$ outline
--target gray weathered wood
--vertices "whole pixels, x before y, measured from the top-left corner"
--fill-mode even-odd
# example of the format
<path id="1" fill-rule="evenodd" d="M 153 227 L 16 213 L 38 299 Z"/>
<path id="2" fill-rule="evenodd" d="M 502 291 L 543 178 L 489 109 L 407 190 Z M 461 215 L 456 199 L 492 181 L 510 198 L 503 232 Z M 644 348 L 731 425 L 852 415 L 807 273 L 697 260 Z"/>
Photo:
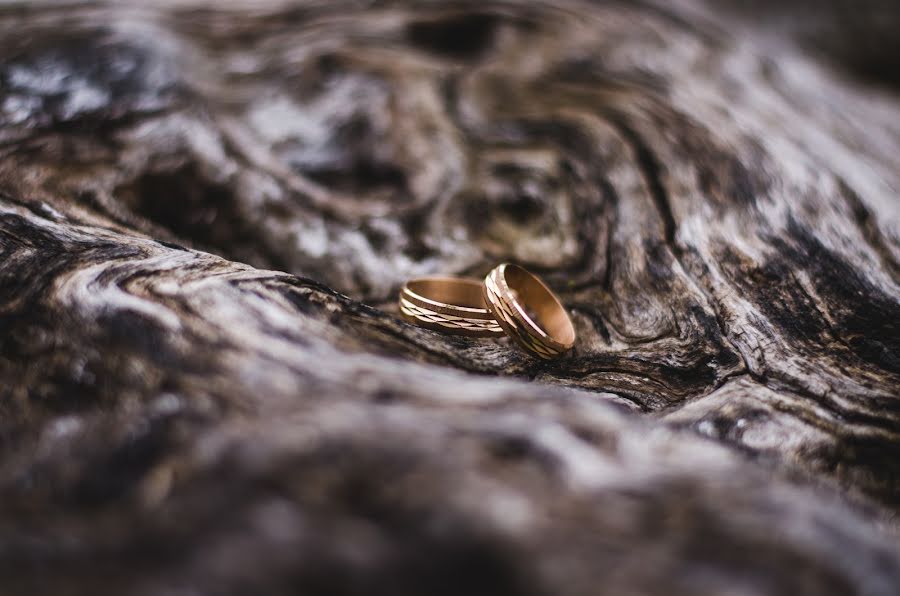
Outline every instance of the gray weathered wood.
<path id="1" fill-rule="evenodd" d="M 844 2 L 818 3 L 816 20 L 799 20 L 806 3 L 783 3 L 751 15 L 739 3 L 547 2 L 129 2 L 0 3 L 0 594 L 25 594 L 897 594 L 900 590 L 897 513 L 900 509 L 900 118 L 895 55 L 870 52 L 862 41 L 900 30 L 897 8 L 872 0 L 859 6 L 854 26 L 841 27 Z M 453 339 L 399 321 L 392 302 L 403 279 L 432 272 L 482 276 L 499 261 L 516 261 L 542 274 L 569 307 L 580 338 L 571 356 L 550 363 L 529 359 L 504 341 Z"/>

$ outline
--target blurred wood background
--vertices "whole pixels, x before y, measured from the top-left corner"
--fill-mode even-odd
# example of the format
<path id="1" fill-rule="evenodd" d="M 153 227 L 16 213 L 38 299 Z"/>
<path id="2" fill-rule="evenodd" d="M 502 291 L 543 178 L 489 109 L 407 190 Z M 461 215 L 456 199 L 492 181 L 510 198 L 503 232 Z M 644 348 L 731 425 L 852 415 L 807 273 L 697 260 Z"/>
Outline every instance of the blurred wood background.
<path id="1" fill-rule="evenodd" d="M 900 594 L 900 279 L 900 9 L 895 2 L 506 1 L 0 2 L 0 594 L 18 595 L 598 595 Z M 422 274 L 482 275 L 503 260 L 537 271 L 559 292 L 580 336 L 572 354 L 548 364 L 519 353 L 506 341 L 455 339 L 400 322 L 393 303 L 401 282 Z"/>

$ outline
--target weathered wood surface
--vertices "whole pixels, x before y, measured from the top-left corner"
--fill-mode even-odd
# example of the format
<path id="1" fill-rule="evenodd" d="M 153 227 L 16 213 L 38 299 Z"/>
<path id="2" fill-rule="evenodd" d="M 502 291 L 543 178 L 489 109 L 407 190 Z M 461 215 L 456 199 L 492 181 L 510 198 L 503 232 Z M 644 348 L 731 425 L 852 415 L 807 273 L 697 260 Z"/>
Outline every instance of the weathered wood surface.
<path id="1" fill-rule="evenodd" d="M 900 590 L 897 513 L 900 509 L 900 113 L 894 55 L 864 42 L 895 43 L 900 20 L 892 3 L 864 2 L 843 27 L 847 3 L 816 4 L 816 18 L 800 22 L 784 2 L 761 16 L 697 3 L 497 2 L 0 3 L 0 594 L 23 594 L 616 594 L 897 594 Z M 507 259 L 544 274 L 571 310 L 580 338 L 572 355 L 550 364 L 520 355 L 506 342 L 450 338 L 409 326 L 388 311 L 403 279 L 425 273 L 482 274 Z"/>

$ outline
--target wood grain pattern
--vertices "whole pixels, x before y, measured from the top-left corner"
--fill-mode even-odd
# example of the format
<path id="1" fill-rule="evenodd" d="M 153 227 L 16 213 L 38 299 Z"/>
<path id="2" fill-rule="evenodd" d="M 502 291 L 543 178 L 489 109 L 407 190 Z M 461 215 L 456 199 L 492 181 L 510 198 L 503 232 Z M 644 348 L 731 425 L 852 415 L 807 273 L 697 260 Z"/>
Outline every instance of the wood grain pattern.
<path id="1" fill-rule="evenodd" d="M 129 594 L 660 595 L 727 594 L 894 595 L 900 592 L 900 265 L 900 118 L 895 47 L 900 18 L 892 2 L 764 2 L 751 12 L 740 2 L 441 1 L 17 2 L 0 1 L 0 591 L 4 596 Z M 534 360 L 499 342 L 440 335 L 402 322 L 392 304 L 403 280 L 433 273 L 481 277 L 503 260 L 520 263 L 545 278 L 570 310 L 579 338 L 571 356 L 552 362 Z"/>

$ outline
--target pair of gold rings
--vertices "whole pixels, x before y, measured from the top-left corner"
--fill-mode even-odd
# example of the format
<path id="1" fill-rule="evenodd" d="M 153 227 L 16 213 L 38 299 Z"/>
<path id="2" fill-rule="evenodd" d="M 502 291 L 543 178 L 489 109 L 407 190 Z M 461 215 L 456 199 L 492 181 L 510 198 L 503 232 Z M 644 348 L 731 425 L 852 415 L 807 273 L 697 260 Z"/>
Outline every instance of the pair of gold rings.
<path id="1" fill-rule="evenodd" d="M 452 334 L 474 337 L 502 337 L 505 333 L 520 347 L 531 354 L 544 359 L 556 358 L 573 347 L 575 340 L 574 326 L 561 303 L 551 290 L 537 277 L 521 267 L 509 264 L 501 264 L 490 272 L 482 282 L 475 279 L 446 277 L 431 277 L 415 279 L 404 284 L 399 297 L 401 313 L 407 321 L 423 327 Z"/>

